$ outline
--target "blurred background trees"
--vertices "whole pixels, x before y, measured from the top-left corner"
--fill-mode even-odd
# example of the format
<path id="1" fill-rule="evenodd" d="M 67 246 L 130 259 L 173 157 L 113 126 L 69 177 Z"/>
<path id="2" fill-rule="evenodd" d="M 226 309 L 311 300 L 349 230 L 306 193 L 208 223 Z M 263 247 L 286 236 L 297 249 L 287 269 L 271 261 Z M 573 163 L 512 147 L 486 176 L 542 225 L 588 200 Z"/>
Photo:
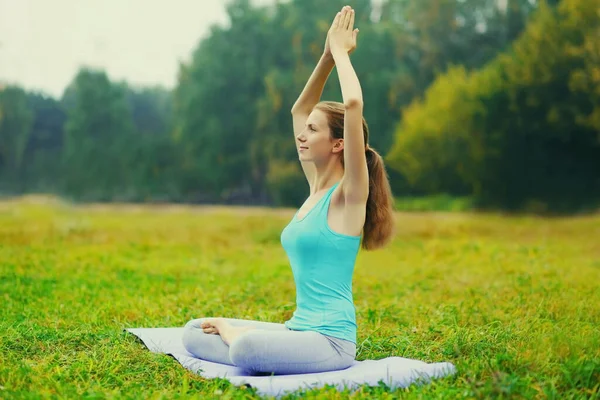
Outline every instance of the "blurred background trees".
<path id="1" fill-rule="evenodd" d="M 363 87 L 365 113 L 371 132 L 370 145 L 385 156 L 395 196 L 466 195 L 480 208 L 570 212 L 596 206 L 600 198 L 600 16 L 596 0 L 529 1 L 519 0 L 357 0 L 348 3 L 355 7 L 360 32 L 358 50 L 351 56 Z M 229 26 L 213 26 L 210 34 L 199 42 L 189 63 L 180 65 L 177 86 L 171 90 L 159 87 L 133 87 L 124 82 L 111 82 L 103 71 L 81 68 L 59 100 L 13 86 L 0 87 L 0 191 L 5 194 L 50 192 L 81 201 L 162 201 L 241 204 L 299 205 L 306 197 L 308 188 L 299 166 L 293 141 L 290 109 L 319 58 L 332 17 L 346 1 L 291 0 L 261 7 L 253 6 L 249 0 L 232 0 L 228 5 Z M 325 88 L 324 99 L 342 100 L 335 70 Z"/>

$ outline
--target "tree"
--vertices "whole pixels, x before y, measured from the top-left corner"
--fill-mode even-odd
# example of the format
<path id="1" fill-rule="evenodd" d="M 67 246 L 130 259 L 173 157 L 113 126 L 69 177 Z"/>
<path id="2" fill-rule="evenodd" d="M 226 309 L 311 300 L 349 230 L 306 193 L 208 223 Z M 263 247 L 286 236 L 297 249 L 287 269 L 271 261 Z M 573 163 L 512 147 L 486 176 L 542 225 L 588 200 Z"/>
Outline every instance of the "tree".
<path id="1" fill-rule="evenodd" d="M 28 106 L 26 92 L 22 89 L 15 86 L 10 86 L 0 89 L 0 169 L 7 178 L 9 182 L 19 188 L 18 190 L 23 190 L 22 174 L 25 152 L 30 136 L 33 117 L 33 113 Z"/>
<path id="2" fill-rule="evenodd" d="M 481 70 L 469 72 L 458 67 L 438 78 L 427 92 L 423 101 L 416 101 L 406 109 L 402 124 L 397 133 L 397 142 L 388 156 L 389 163 L 408 177 L 410 183 L 432 194 L 444 190 L 461 195 L 466 188 L 482 205 L 510 209 L 534 209 L 538 211 L 567 211 L 595 203 L 600 197 L 600 142 L 596 123 L 600 103 L 597 90 L 593 85 L 598 75 L 598 45 L 588 39 L 599 33 L 600 17 L 594 12 L 595 2 L 591 0 L 563 0 L 556 9 L 543 4 L 533 20 L 512 47 Z"/>
<path id="3" fill-rule="evenodd" d="M 146 135 L 160 136 L 170 134 L 172 130 L 173 120 L 173 105 L 172 92 L 161 87 L 148 87 L 136 88 L 128 86 L 126 90 L 126 95 L 134 125 L 135 131 L 141 135 Z"/>
<path id="4" fill-rule="evenodd" d="M 25 153 L 26 160 L 24 180 L 28 190 L 57 192 L 60 188 L 63 171 L 60 169 L 64 135 L 64 127 L 66 120 L 66 112 L 62 104 L 55 99 L 41 93 L 27 93 L 28 106 L 33 114 L 33 119 L 30 137 Z"/>
<path id="5" fill-rule="evenodd" d="M 126 92 L 134 126 L 134 131 L 129 142 L 129 151 L 122 156 L 126 158 L 126 168 L 130 173 L 130 196 L 137 200 L 181 200 L 181 195 L 178 187 L 180 182 L 178 175 L 181 165 L 179 155 L 184 151 L 174 142 L 173 131 L 173 101 L 171 91 L 159 87 L 147 88 L 137 88 L 127 87 Z"/>
<path id="6" fill-rule="evenodd" d="M 73 105 L 69 108 L 65 131 L 64 159 L 68 172 L 66 176 L 68 193 L 80 196 L 86 195 L 96 199 L 109 199 L 124 195 L 124 191 L 130 184 L 130 171 L 126 169 L 126 161 L 133 130 L 131 111 L 126 100 L 126 91 L 123 85 L 111 83 L 104 72 L 87 69 L 81 69 L 64 95 L 73 99 Z"/>

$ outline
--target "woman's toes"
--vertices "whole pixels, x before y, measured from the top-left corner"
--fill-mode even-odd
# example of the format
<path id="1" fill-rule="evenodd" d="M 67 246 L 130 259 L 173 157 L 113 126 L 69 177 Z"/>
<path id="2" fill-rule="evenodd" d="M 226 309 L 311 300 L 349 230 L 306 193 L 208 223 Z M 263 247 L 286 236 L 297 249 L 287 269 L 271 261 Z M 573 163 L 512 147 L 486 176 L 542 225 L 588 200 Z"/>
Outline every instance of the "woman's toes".
<path id="1" fill-rule="evenodd" d="M 217 334 L 219 333 L 221 321 L 220 318 L 211 318 L 209 319 L 205 319 L 201 324 L 201 329 L 202 327 L 204 333 L 211 334 Z"/>

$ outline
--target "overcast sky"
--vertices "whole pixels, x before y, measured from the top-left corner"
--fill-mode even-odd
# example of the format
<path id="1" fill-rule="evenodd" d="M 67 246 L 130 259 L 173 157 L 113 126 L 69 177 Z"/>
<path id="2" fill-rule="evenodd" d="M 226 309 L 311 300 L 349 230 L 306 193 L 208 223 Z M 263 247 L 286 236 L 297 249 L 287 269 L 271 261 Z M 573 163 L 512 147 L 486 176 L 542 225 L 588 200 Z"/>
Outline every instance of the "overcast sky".
<path id="1" fill-rule="evenodd" d="M 133 84 L 175 86 L 179 60 L 187 61 L 202 36 L 207 34 L 211 25 L 216 23 L 225 24 L 227 20 L 225 9 L 228 0 L 0 0 L 0 83 L 15 83 L 29 90 L 37 90 L 56 97 L 61 96 L 64 89 L 73 78 L 80 66 L 85 65 L 103 68 L 112 80 L 126 80 Z M 271 4 L 274 0 L 252 0 L 256 4 Z"/>

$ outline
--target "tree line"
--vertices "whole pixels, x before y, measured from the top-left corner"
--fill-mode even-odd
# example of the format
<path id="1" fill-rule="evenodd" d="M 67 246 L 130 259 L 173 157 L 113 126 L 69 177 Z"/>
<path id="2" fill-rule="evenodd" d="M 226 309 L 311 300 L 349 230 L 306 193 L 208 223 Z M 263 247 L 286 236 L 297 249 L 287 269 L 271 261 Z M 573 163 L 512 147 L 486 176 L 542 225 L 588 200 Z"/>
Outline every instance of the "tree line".
<path id="1" fill-rule="evenodd" d="M 384 155 L 395 195 L 418 196 L 441 193 L 472 197 L 478 206 L 513 210 L 570 211 L 595 206 L 600 198 L 600 44 L 600 18 L 595 0 L 563 0 L 559 2 L 534 2 L 527 0 L 389 0 L 373 3 L 369 0 L 352 1 L 361 35 L 352 59 L 363 89 L 366 118 L 371 132 L 370 145 Z M 104 71 L 82 68 L 58 99 L 10 85 L 0 89 L 0 193 L 51 192 L 82 201 L 164 201 L 208 203 L 298 205 L 306 198 L 308 188 L 299 165 L 293 141 L 290 110 L 320 55 L 331 20 L 344 1 L 293 0 L 263 7 L 253 6 L 249 0 L 234 0 L 227 5 L 228 25 L 214 25 L 207 36 L 200 39 L 189 62 L 180 64 L 176 88 L 138 87 L 110 80 Z M 324 91 L 323 99 L 342 99 L 335 70 Z"/>

